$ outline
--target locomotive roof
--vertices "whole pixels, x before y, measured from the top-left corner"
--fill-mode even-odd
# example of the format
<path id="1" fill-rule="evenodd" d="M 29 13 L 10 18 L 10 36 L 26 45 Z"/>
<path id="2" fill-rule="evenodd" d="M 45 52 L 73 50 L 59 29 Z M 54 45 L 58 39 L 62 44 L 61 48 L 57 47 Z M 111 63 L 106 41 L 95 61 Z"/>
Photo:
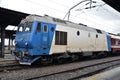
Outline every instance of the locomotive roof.
<path id="1" fill-rule="evenodd" d="M 91 32 L 102 33 L 107 33 L 105 31 L 93 28 L 89 27 L 86 25 L 79 23 L 81 24 L 77 24 L 69 21 L 62 20 L 57 18 L 51 17 L 47 15 L 43 16 L 34 15 L 30 15 L 28 16 L 23 20 L 20 22 L 23 23 L 26 21 L 31 22 L 35 20 L 37 21 L 44 22 L 51 23 L 59 25 L 62 25 L 68 27 L 76 28 L 89 31 Z"/>

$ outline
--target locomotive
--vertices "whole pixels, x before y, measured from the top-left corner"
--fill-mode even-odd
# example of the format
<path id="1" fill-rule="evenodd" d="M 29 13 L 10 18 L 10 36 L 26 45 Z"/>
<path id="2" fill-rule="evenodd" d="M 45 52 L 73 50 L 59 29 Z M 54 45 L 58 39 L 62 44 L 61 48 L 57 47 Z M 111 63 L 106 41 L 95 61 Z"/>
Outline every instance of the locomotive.
<path id="1" fill-rule="evenodd" d="M 55 59 L 60 60 L 60 61 L 64 59 L 70 59 L 75 60 L 83 56 L 88 56 L 105 55 L 111 53 L 112 49 L 111 36 L 106 32 L 105 31 L 89 27 L 83 24 L 78 24 L 68 21 L 62 20 L 57 18 L 51 17 L 47 15 L 43 16 L 34 15 L 30 15 L 23 19 L 18 26 L 18 28 L 15 39 L 15 47 L 14 54 L 18 57 L 20 65 L 21 64 L 30 65 L 35 62 L 37 61 L 39 62 L 43 62 L 47 63 L 51 62 Z"/>

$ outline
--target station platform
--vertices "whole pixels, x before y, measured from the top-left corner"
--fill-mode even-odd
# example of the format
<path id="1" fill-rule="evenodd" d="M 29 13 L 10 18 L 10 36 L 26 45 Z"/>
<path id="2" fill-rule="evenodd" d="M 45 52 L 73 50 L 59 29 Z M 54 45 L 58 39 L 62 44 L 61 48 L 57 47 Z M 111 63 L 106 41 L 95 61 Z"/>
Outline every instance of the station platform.
<path id="1" fill-rule="evenodd" d="M 18 60 L 16 60 L 15 56 L 9 53 L 10 54 L 4 54 L 4 57 L 2 58 L 0 58 L 0 67 L 3 66 L 15 65 L 18 64 Z"/>
<path id="2" fill-rule="evenodd" d="M 15 56 L 11 54 L 4 54 L 4 57 L 2 58 L 0 58 L 0 61 L 9 60 L 16 60 Z"/>
<path id="3" fill-rule="evenodd" d="M 113 69 L 112 69 L 108 71 L 103 72 L 99 74 L 94 75 L 90 77 L 82 79 L 80 80 L 120 80 L 120 67 L 118 67 Z"/>

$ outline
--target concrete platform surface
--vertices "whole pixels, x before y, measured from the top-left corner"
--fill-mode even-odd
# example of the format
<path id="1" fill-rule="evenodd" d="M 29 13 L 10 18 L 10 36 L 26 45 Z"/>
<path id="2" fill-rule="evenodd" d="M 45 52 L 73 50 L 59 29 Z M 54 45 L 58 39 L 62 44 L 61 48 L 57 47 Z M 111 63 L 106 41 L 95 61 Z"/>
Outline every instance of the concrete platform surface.
<path id="1" fill-rule="evenodd" d="M 4 54 L 4 58 L 0 58 L 0 61 L 5 60 L 16 60 L 15 56 L 11 54 Z"/>
<path id="2" fill-rule="evenodd" d="M 108 71 L 100 73 L 101 74 L 97 74 L 87 78 L 81 79 L 82 80 L 120 80 L 120 67 L 118 67 L 113 69 L 112 69 Z"/>

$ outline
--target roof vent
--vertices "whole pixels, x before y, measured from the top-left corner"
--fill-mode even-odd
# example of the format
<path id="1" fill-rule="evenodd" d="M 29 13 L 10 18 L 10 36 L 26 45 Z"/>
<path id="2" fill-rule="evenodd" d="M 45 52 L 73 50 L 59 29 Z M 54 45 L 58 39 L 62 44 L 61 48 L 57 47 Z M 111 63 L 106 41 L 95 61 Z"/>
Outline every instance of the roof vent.
<path id="1" fill-rule="evenodd" d="M 53 18 L 53 21 L 56 22 L 62 23 L 66 24 L 66 21 L 55 18 Z"/>
<path id="2" fill-rule="evenodd" d="M 46 13 L 44 16 L 48 16 Z"/>
<path id="3" fill-rule="evenodd" d="M 87 27 L 87 25 L 80 23 L 78 24 L 86 27 Z"/>

